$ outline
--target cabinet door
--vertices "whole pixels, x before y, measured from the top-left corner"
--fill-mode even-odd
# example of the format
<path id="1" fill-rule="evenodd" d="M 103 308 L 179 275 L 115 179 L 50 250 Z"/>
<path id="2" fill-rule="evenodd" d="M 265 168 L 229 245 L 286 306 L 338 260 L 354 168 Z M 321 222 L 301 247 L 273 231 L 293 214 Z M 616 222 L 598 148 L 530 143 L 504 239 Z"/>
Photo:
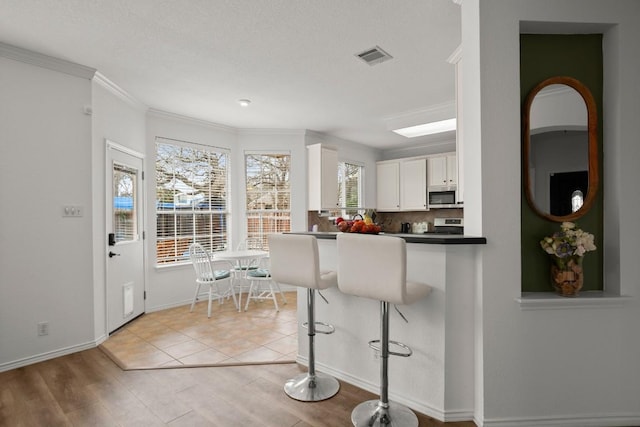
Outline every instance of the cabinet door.
<path id="1" fill-rule="evenodd" d="M 338 204 L 338 184 L 337 151 L 322 147 L 321 144 L 307 146 L 308 154 L 308 162 L 307 166 L 308 178 L 308 210 L 319 210 L 336 208 Z"/>
<path id="2" fill-rule="evenodd" d="M 337 151 L 322 148 L 321 181 L 321 192 L 322 196 L 321 200 L 322 208 L 334 208 L 338 207 L 338 160 Z"/>
<path id="3" fill-rule="evenodd" d="M 417 159 L 402 162 L 400 166 L 401 176 L 400 182 L 401 184 L 401 210 L 423 210 L 427 208 L 426 197 L 427 167 L 427 163 L 426 159 Z"/>
<path id="4" fill-rule="evenodd" d="M 448 185 L 457 185 L 457 155 L 447 155 L 446 159 L 447 167 L 447 173 Z"/>
<path id="5" fill-rule="evenodd" d="M 400 187 L 399 162 L 392 162 L 388 163 L 381 163 L 377 164 L 377 209 L 381 211 L 396 211 L 400 209 L 399 190 Z"/>
<path id="6" fill-rule="evenodd" d="M 447 160 L 445 156 L 440 156 L 436 157 L 428 158 L 428 186 L 443 186 L 448 185 L 447 170 Z"/>

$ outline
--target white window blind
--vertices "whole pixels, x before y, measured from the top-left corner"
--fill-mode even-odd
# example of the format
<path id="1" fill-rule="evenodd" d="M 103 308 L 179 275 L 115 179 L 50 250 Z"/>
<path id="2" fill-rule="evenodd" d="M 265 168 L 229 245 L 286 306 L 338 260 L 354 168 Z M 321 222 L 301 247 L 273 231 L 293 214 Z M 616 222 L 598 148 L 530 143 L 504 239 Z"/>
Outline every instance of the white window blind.
<path id="1" fill-rule="evenodd" d="M 188 260 L 188 246 L 195 242 L 202 244 L 209 251 L 222 251 L 228 248 L 228 201 L 229 155 L 228 150 L 161 138 L 156 138 L 156 183 L 157 263 L 163 265 L 182 262 Z"/>
<path id="2" fill-rule="evenodd" d="M 290 154 L 258 153 L 246 153 L 245 158 L 247 241 L 252 242 L 256 246 L 268 250 L 267 234 L 290 231 L 290 166 L 291 158 Z"/>
<path id="3" fill-rule="evenodd" d="M 363 181 L 363 174 L 364 166 L 346 162 L 340 162 L 338 166 L 338 190 L 339 194 L 338 199 L 340 206 L 344 207 L 342 214 L 351 216 L 358 213 L 358 209 L 363 207 L 362 193 Z"/>

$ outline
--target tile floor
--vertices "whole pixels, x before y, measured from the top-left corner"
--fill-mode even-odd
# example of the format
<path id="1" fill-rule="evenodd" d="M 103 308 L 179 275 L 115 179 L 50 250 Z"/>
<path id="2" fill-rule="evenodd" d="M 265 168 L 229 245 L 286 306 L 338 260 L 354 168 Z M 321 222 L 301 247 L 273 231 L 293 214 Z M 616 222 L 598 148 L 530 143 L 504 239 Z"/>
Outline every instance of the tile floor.
<path id="1" fill-rule="evenodd" d="M 278 301 L 281 310 L 277 313 L 271 301 L 251 302 L 247 311 L 239 312 L 235 309 L 232 301 L 226 301 L 221 305 L 213 301 L 211 318 L 207 318 L 207 300 L 198 302 L 192 314 L 188 305 L 145 314 L 123 327 L 108 338 L 100 347 L 108 355 L 123 369 L 147 369 L 194 366 L 206 366 L 288 362 L 294 362 L 297 354 L 296 292 L 285 292 L 287 304 L 283 304 L 280 295 Z"/>

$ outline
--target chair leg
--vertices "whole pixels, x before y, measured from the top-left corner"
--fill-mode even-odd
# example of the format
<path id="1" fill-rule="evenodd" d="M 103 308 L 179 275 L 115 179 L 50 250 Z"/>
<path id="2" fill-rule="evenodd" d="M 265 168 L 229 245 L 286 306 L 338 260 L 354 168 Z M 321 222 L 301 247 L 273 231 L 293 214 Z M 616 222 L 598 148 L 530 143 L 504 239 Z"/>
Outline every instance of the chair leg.
<path id="1" fill-rule="evenodd" d="M 308 372 L 287 381 L 284 387 L 285 393 L 290 397 L 297 400 L 309 402 L 325 400 L 335 395 L 338 391 L 340 386 L 338 381 L 334 378 L 325 374 L 315 372 L 315 353 L 314 340 L 316 331 L 315 328 L 315 289 L 307 289 L 308 326 L 309 350 Z"/>
<path id="2" fill-rule="evenodd" d="M 227 292 L 227 298 L 228 300 L 229 294 L 232 298 L 234 303 L 234 307 L 238 308 L 239 306 L 236 298 L 235 291 L 235 279 L 232 275 L 229 279 L 229 286 Z"/>
<path id="3" fill-rule="evenodd" d="M 389 347 L 389 303 L 384 301 L 380 301 L 381 319 L 381 338 L 380 342 L 381 352 L 380 379 L 381 377 L 380 394 L 379 399 L 362 402 L 352 411 L 351 419 L 354 426 L 397 426 L 418 427 L 419 423 L 417 417 L 413 411 L 405 406 L 388 400 L 388 369 Z"/>
<path id="4" fill-rule="evenodd" d="M 196 288 L 193 300 L 191 305 L 190 312 L 193 312 L 194 308 L 200 288 L 200 283 L 196 283 Z"/>
<path id="5" fill-rule="evenodd" d="M 208 318 L 210 318 L 211 317 L 211 313 L 212 297 L 213 288 L 212 284 L 209 284 L 209 288 L 208 303 Z"/>
<path id="6" fill-rule="evenodd" d="M 283 304 L 287 304 L 286 296 L 285 295 L 282 291 L 278 283 L 272 280 L 272 282 L 277 289 L 277 290 L 280 294 L 282 298 L 283 302 Z"/>
<path id="7" fill-rule="evenodd" d="M 275 294 L 273 286 L 273 281 L 269 279 L 268 284 L 269 288 L 271 297 L 274 303 L 274 305 L 277 313 L 278 311 L 279 313 L 279 308 Z"/>
<path id="8" fill-rule="evenodd" d="M 247 299 L 245 304 L 244 311 L 247 311 L 249 303 L 251 299 L 252 292 L 254 291 L 254 287 L 255 281 L 253 280 L 251 280 L 251 282 L 247 296 Z"/>

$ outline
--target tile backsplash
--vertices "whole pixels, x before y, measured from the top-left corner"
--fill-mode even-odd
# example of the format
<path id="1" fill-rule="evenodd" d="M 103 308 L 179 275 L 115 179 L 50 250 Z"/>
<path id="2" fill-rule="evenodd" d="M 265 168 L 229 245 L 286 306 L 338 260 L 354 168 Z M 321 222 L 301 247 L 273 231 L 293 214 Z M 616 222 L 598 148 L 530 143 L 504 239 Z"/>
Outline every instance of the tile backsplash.
<path id="1" fill-rule="evenodd" d="M 435 209 L 428 211 L 394 212 L 376 212 L 374 222 L 382 227 L 382 231 L 390 233 L 400 233 L 401 229 L 401 223 L 407 222 L 412 224 L 426 222 L 429 224 L 429 230 L 433 230 L 433 222 L 435 218 L 453 218 L 463 217 L 463 209 Z M 311 231 L 313 225 L 318 225 L 318 231 L 330 232 L 333 231 L 338 231 L 330 217 L 321 217 L 317 211 L 308 211 L 308 230 Z"/>

